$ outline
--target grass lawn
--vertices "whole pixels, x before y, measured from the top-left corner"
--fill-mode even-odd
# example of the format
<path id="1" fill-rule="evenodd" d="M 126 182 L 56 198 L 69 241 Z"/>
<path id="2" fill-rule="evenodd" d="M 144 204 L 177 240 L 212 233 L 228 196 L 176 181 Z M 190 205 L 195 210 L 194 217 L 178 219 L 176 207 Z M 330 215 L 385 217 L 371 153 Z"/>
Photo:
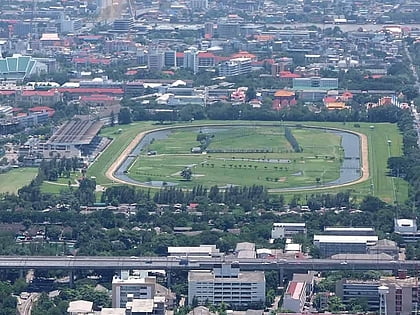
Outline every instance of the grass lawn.
<path id="1" fill-rule="evenodd" d="M 131 177 L 142 182 L 159 181 L 177 183 L 179 187 L 190 188 L 198 184 L 208 187 L 214 185 L 221 187 L 229 185 L 264 185 L 270 188 L 279 188 L 312 185 L 316 184 L 316 177 L 325 182 L 333 180 L 339 177 L 340 159 L 342 155 L 340 148 L 341 137 L 335 134 L 327 133 L 322 130 L 313 130 L 292 128 L 296 139 L 303 149 L 302 153 L 295 153 L 284 136 L 284 127 L 228 127 L 218 130 L 212 129 L 208 134 L 212 139 L 208 149 L 245 151 L 250 150 L 268 150 L 269 152 L 260 153 L 232 152 L 200 154 L 190 154 L 191 148 L 200 145 L 196 140 L 199 130 L 176 130 L 165 139 L 156 141 L 147 148 L 158 153 L 154 156 L 147 156 L 144 151 L 130 168 L 129 173 Z M 180 173 L 186 166 L 192 169 L 193 177 L 192 181 L 184 181 Z"/>
<path id="2" fill-rule="evenodd" d="M 30 183 L 32 179 L 36 177 L 38 171 L 37 168 L 20 168 L 16 169 L 13 169 L 7 172 L 0 175 L 0 193 L 16 193 L 22 187 Z"/>
<path id="3" fill-rule="evenodd" d="M 408 193 L 408 184 L 404 181 L 400 179 L 394 179 L 387 176 L 387 158 L 390 156 L 400 156 L 402 153 L 402 138 L 396 125 L 387 123 L 374 124 L 374 129 L 369 129 L 370 123 L 359 123 L 360 127 L 354 127 L 354 123 L 350 123 L 344 124 L 340 123 L 318 122 L 299 122 L 299 124 L 305 124 L 317 126 L 336 127 L 336 128 L 352 130 L 366 134 L 369 142 L 370 179 L 363 183 L 342 188 L 323 190 L 317 190 L 324 193 L 328 192 L 335 193 L 345 190 L 351 190 L 356 197 L 360 197 L 368 194 L 372 194 L 388 202 L 395 202 L 402 203 L 407 199 Z M 161 127 L 158 125 L 154 125 L 150 122 L 137 122 L 129 125 L 106 128 L 100 133 L 114 139 L 111 144 L 91 166 L 88 171 L 88 176 L 96 176 L 98 184 L 105 185 L 113 185 L 112 181 L 105 177 L 105 172 L 116 158 L 119 156 L 124 149 L 134 138 L 139 132 Z M 246 124 L 255 125 L 256 122 L 234 121 L 196 121 L 190 125 L 200 125 L 212 123 L 229 125 L 240 124 Z M 313 193 L 306 191 L 299 193 L 287 193 L 286 196 L 297 195 L 307 195 Z M 295 136 L 303 146 L 305 139 L 298 139 L 299 135 L 294 131 Z M 195 141 L 196 134 L 189 136 L 190 141 L 197 144 Z M 259 122 L 259 124 L 269 124 L 273 122 Z M 391 140 L 391 145 L 388 147 L 387 139 Z M 184 124 L 174 124 L 173 126 L 186 125 Z M 285 122 L 284 124 L 293 124 L 293 122 Z M 122 131 L 118 132 L 121 127 Z"/>

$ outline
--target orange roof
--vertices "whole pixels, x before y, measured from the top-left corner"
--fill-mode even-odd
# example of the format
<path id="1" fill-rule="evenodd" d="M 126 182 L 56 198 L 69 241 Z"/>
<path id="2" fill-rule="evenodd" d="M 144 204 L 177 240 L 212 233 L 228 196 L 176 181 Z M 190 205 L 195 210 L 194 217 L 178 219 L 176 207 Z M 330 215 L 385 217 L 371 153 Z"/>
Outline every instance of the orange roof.
<path id="1" fill-rule="evenodd" d="M 279 90 L 275 92 L 274 96 L 277 97 L 290 97 L 295 96 L 295 92 L 287 90 Z"/>
<path id="2" fill-rule="evenodd" d="M 326 106 L 329 109 L 344 109 L 346 106 L 347 105 L 343 102 L 329 102 L 331 103 L 327 103 Z"/>
<path id="3" fill-rule="evenodd" d="M 231 58 L 245 58 L 256 59 L 257 57 L 257 56 L 246 51 L 241 51 L 237 53 L 232 55 Z"/>
<path id="4" fill-rule="evenodd" d="M 274 35 L 255 35 L 254 37 L 257 41 L 262 42 L 266 41 L 270 41 L 274 39 Z"/>

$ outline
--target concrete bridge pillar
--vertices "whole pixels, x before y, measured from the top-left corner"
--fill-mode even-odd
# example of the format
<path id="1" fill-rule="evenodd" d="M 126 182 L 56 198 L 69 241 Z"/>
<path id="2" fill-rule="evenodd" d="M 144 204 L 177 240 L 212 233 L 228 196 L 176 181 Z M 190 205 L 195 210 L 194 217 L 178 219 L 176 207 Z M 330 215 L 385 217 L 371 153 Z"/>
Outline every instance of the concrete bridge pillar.
<path id="1" fill-rule="evenodd" d="M 69 273 L 69 286 L 70 288 L 74 288 L 74 275 L 75 271 L 74 270 L 70 270 Z"/>
<path id="2" fill-rule="evenodd" d="M 279 287 L 283 287 L 284 283 L 284 267 L 280 267 L 278 273 Z"/>

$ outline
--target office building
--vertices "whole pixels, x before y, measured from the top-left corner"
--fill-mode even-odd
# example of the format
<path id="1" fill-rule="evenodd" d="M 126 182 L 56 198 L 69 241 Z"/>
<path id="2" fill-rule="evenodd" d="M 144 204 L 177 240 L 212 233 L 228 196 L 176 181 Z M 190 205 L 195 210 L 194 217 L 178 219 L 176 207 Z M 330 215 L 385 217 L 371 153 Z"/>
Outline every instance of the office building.
<path id="1" fill-rule="evenodd" d="M 220 38 L 234 38 L 239 36 L 240 32 L 240 25 L 238 22 L 234 21 L 230 21 L 226 19 L 220 19 L 218 23 L 217 24 L 217 33 Z"/>
<path id="2" fill-rule="evenodd" d="M 368 305 L 369 311 L 375 312 L 379 311 L 380 300 L 379 287 L 384 286 L 388 287 L 388 292 L 386 295 L 386 303 L 387 315 L 410 315 L 414 313 L 418 306 L 417 304 L 419 300 L 419 288 L 418 279 L 415 277 L 407 277 L 403 272 L 397 277 L 383 277 L 378 280 L 365 281 L 359 280 L 352 280 L 344 279 L 337 282 L 336 289 L 336 293 L 342 300 L 344 304 L 350 303 L 356 299 L 365 299 Z"/>
<path id="3" fill-rule="evenodd" d="M 251 73 L 252 69 L 251 64 L 251 59 L 249 58 L 242 57 L 240 58 L 235 58 L 228 61 L 224 62 L 219 65 L 219 75 L 227 77 L 241 75 Z"/>
<path id="4" fill-rule="evenodd" d="M 213 37 L 214 33 L 214 23 L 210 22 L 206 22 L 204 26 L 204 28 L 205 34 L 206 34 L 211 37 Z"/>
<path id="5" fill-rule="evenodd" d="M 139 277 L 129 276 L 127 271 L 123 271 L 121 277 L 115 276 L 112 282 L 112 306 L 115 308 L 125 307 L 128 299 L 128 295 L 132 294 L 134 299 L 153 299 L 155 295 L 156 287 L 156 277 Z"/>
<path id="6" fill-rule="evenodd" d="M 163 52 L 156 50 L 158 51 L 150 51 L 148 54 L 148 67 L 150 71 L 161 71 L 165 64 L 164 65 L 165 60 L 165 56 Z"/>
<path id="7" fill-rule="evenodd" d="M 185 51 L 184 52 L 184 60 L 183 67 L 187 69 L 191 69 L 195 75 L 198 71 L 198 51 L 196 48 L 192 47 L 191 48 Z"/>
<path id="8" fill-rule="evenodd" d="M 122 19 L 116 19 L 113 23 L 113 30 L 117 32 L 127 32 L 131 30 L 133 28 L 134 24 L 133 20 L 130 18 L 124 18 Z"/>
<path id="9" fill-rule="evenodd" d="M 375 311 L 379 310 L 379 298 L 378 287 L 381 285 L 379 281 L 369 281 L 355 280 L 343 279 L 338 281 L 336 285 L 336 295 L 341 298 L 344 304 L 349 304 L 353 300 L 362 298 L 367 302 L 369 311 Z"/>
<path id="10" fill-rule="evenodd" d="M 293 84 L 293 89 L 296 90 L 329 90 L 338 89 L 338 78 L 328 78 L 313 77 L 309 78 L 294 78 L 292 82 Z"/>
<path id="11" fill-rule="evenodd" d="M 208 9 L 208 0 L 190 0 L 190 8 L 194 11 L 203 11 Z"/>
<path id="12" fill-rule="evenodd" d="M 410 243 L 417 242 L 420 238 L 420 233 L 418 230 L 417 226 L 416 219 L 394 219 L 394 232 L 402 237 L 403 239 L 406 243 Z"/>
<path id="13" fill-rule="evenodd" d="M 188 303 L 191 305 L 194 301 L 201 305 L 208 303 L 211 305 L 217 305 L 223 302 L 233 307 L 237 306 L 246 307 L 246 306 L 259 307 L 263 305 L 265 301 L 265 279 L 264 272 L 260 271 L 239 271 L 239 264 L 225 265 L 216 265 L 212 271 L 190 271 L 188 275 Z"/>
<path id="14" fill-rule="evenodd" d="M 346 253 L 351 254 L 364 254 L 368 252 L 368 247 L 376 245 L 378 241 L 378 236 L 365 236 L 331 235 L 314 235 L 314 245 L 318 247 L 322 257 L 329 257 L 336 254 L 342 254 Z"/>
<path id="15" fill-rule="evenodd" d="M 296 234 L 306 234 L 306 224 L 304 223 L 274 223 L 272 229 L 271 234 L 271 238 L 274 239 L 281 239 L 287 237 L 292 237 Z"/>
<path id="16" fill-rule="evenodd" d="M 375 236 L 376 234 L 374 228 L 370 227 L 324 227 L 324 231 L 323 234 L 326 235 L 333 235 L 352 236 Z"/>
<path id="17" fill-rule="evenodd" d="M 172 50 L 167 50 L 169 51 L 164 51 L 164 66 L 167 67 L 175 67 L 177 66 L 176 59 L 176 51 Z"/>

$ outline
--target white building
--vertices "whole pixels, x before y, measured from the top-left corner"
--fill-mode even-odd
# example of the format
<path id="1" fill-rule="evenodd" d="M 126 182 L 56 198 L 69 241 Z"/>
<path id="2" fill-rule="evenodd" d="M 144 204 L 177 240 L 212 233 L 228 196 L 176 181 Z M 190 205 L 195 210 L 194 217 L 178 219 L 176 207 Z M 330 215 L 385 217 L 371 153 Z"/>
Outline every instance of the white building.
<path id="1" fill-rule="evenodd" d="M 288 285 L 285 293 L 283 299 L 282 309 L 294 312 L 295 313 L 302 313 L 306 300 L 311 298 L 313 294 L 314 284 L 314 278 L 315 272 L 311 271 L 306 274 L 293 274 L 293 278 Z"/>
<path id="2" fill-rule="evenodd" d="M 183 257 L 211 257 L 220 256 L 219 248 L 218 250 L 215 245 L 201 245 L 197 247 L 168 247 L 168 256 Z"/>
<path id="3" fill-rule="evenodd" d="M 183 66 L 184 68 L 193 70 L 193 71 L 195 75 L 198 71 L 198 50 L 194 47 L 190 47 L 188 50 L 184 51 L 184 62 Z"/>
<path id="4" fill-rule="evenodd" d="M 69 308 L 68 306 L 67 313 L 70 315 L 83 315 L 92 314 L 93 302 L 90 301 L 78 300 L 77 301 L 73 301 L 69 303 Z"/>
<path id="5" fill-rule="evenodd" d="M 228 61 L 224 62 L 219 65 L 219 75 L 222 76 L 227 76 L 225 77 L 241 75 L 251 73 L 252 69 L 251 64 L 251 58 L 241 57 L 239 58 L 235 58 Z"/>
<path id="6" fill-rule="evenodd" d="M 305 282 L 299 281 L 290 281 L 287 288 L 285 295 L 284 293 L 282 309 L 296 313 L 301 313 L 303 309 L 306 299 L 306 291 Z"/>
<path id="7" fill-rule="evenodd" d="M 190 0 L 190 6 L 193 11 L 202 11 L 208 9 L 208 0 Z"/>
<path id="8" fill-rule="evenodd" d="M 233 306 L 238 305 L 242 306 L 264 304 L 265 300 L 265 279 L 264 272 L 260 271 L 246 271 L 241 272 L 238 265 L 221 265 L 217 266 L 211 271 L 190 271 L 188 275 L 188 302 L 190 305 L 195 301 L 201 305 L 208 303 L 211 305 L 216 305 L 223 302 Z"/>
<path id="9" fill-rule="evenodd" d="M 306 224 L 304 223 L 274 223 L 273 226 L 271 233 L 271 238 L 274 239 L 281 239 L 287 237 L 291 237 L 296 234 L 306 234 Z"/>
<path id="10" fill-rule="evenodd" d="M 420 238 L 420 232 L 418 231 L 417 224 L 415 219 L 395 219 L 394 222 L 394 232 L 399 235 L 403 238 L 405 242 L 417 242 Z"/>
<path id="11" fill-rule="evenodd" d="M 368 252 L 369 246 L 373 246 L 377 244 L 378 240 L 378 236 L 374 236 L 368 235 L 369 236 L 343 235 L 314 235 L 314 245 L 318 247 L 322 257 L 329 257 L 336 254 L 348 253 L 351 254 L 363 254 Z"/>
<path id="12" fill-rule="evenodd" d="M 153 299 L 155 295 L 156 289 L 156 277 L 144 277 L 146 278 L 128 276 L 128 272 L 122 272 L 122 277 L 114 276 L 112 283 L 112 308 L 125 308 L 128 300 L 128 296 L 132 294 L 134 299 Z"/>

